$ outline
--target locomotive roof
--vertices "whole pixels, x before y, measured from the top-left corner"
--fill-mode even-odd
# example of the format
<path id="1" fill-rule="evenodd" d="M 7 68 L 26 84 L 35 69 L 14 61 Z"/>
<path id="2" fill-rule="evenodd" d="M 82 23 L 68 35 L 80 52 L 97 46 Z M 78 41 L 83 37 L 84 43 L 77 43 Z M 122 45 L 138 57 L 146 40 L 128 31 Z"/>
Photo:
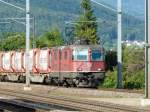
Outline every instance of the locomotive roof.
<path id="1" fill-rule="evenodd" d="M 67 45 L 69 46 L 65 46 L 53 47 L 53 49 L 62 49 L 65 48 L 63 49 L 68 48 L 100 48 L 100 45 Z"/>

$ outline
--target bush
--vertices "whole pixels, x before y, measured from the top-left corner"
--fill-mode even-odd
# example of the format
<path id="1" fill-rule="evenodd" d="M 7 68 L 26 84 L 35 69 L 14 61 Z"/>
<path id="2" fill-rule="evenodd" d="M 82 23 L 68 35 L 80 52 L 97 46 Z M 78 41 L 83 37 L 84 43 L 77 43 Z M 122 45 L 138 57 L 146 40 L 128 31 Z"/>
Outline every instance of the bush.
<path id="1" fill-rule="evenodd" d="M 140 70 L 142 71 L 137 71 L 137 72 L 133 74 L 128 74 L 127 76 L 124 72 L 123 75 L 123 85 L 125 89 L 143 89 L 144 87 L 144 70 Z M 106 74 L 106 76 L 102 85 L 102 87 L 107 88 L 116 88 L 117 86 L 117 69 L 113 70 L 115 71 L 108 71 Z"/>
<path id="2" fill-rule="evenodd" d="M 115 71 L 108 71 L 106 74 L 105 80 L 104 81 L 102 85 L 102 87 L 109 88 L 116 88 L 117 84 L 117 70 L 113 70 Z"/>
<path id="3" fill-rule="evenodd" d="M 143 89 L 144 87 L 144 70 L 140 71 L 136 72 L 138 73 L 132 74 L 129 76 L 124 76 L 125 78 L 124 84 L 124 88 L 131 89 Z"/>
<path id="4" fill-rule="evenodd" d="M 144 87 L 144 69 L 145 65 L 144 60 L 144 50 L 145 49 L 134 46 L 132 47 L 128 47 L 124 46 L 123 51 L 123 85 L 125 89 L 143 89 Z M 106 56 L 106 58 L 107 66 L 109 67 L 108 71 L 106 73 L 106 78 L 104 79 L 104 83 L 102 85 L 103 87 L 110 88 L 116 88 L 117 86 L 117 70 L 114 62 L 116 62 L 117 58 L 115 58 L 115 51 L 113 56 L 111 52 Z"/>

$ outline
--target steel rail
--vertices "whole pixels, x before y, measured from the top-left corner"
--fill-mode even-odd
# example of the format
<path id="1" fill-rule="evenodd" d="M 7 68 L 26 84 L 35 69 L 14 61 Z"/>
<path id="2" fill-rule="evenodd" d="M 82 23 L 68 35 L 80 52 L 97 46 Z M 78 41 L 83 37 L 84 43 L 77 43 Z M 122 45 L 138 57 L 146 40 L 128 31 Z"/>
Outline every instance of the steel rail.
<path id="1" fill-rule="evenodd" d="M 118 111 L 116 112 L 138 112 L 140 111 L 145 112 L 150 111 L 150 110 L 140 109 L 136 107 L 127 106 L 115 104 L 102 102 L 98 102 L 85 100 L 79 100 L 65 97 L 59 96 L 55 97 L 57 96 L 52 96 L 52 95 L 47 97 L 40 95 L 28 93 L 20 92 L 12 90 L 2 89 L 0 89 L 0 94 L 3 94 L 11 96 L 18 97 L 24 99 L 30 99 L 31 101 L 44 103 L 51 104 L 53 103 L 64 107 L 69 107 L 73 109 L 77 109 L 83 111 L 89 111 L 102 112 L 102 111 L 104 112 L 109 111 L 114 112 Z"/>
<path id="2" fill-rule="evenodd" d="M 68 107 L 72 108 L 73 109 L 77 109 L 83 111 L 88 111 L 92 112 L 90 111 L 100 112 L 99 110 L 101 109 L 97 109 L 96 106 L 89 106 L 88 104 L 88 107 L 86 103 L 86 105 L 84 104 L 76 103 L 73 101 L 69 100 L 68 102 L 64 100 L 66 99 L 62 98 L 48 97 L 43 97 L 35 95 L 31 94 L 33 95 L 24 93 L 19 93 L 15 91 L 8 91 L 7 89 L 7 91 L 3 89 L 3 91 L 0 91 L 0 94 L 3 94 L 16 97 L 19 98 L 28 100 L 26 99 L 30 99 L 31 101 L 43 103 L 43 102 L 46 103 L 50 104 L 53 103 L 67 108 Z M 102 108 L 101 110 L 103 110 Z M 40 100 L 37 100 L 38 99 Z"/>
<path id="3" fill-rule="evenodd" d="M 34 107 L 32 107 L 28 105 L 29 106 L 26 105 L 11 101 L 7 100 L 3 100 L 5 99 L 1 100 L 0 101 L 0 111 L 13 112 L 18 112 L 23 110 L 23 112 L 34 112 L 32 111 L 37 112 L 48 112 L 46 110 L 38 109 Z"/>

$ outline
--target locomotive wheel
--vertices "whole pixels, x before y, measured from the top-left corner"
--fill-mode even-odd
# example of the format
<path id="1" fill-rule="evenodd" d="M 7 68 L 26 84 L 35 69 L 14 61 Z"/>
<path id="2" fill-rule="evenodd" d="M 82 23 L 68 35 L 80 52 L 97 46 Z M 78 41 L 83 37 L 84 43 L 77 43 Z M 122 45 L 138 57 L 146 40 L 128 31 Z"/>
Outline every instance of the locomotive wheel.
<path id="1" fill-rule="evenodd" d="M 99 81 L 97 79 L 93 78 L 92 78 L 90 82 L 90 85 L 88 85 L 92 88 L 98 88 L 99 84 Z"/>
<path id="2" fill-rule="evenodd" d="M 1 74 L 0 79 L 1 83 L 3 80 L 3 76 Z"/>
<path id="3" fill-rule="evenodd" d="M 21 83 L 25 83 L 25 76 L 20 76 L 18 81 Z"/>
<path id="4" fill-rule="evenodd" d="M 9 79 L 7 75 L 4 75 L 4 80 L 5 82 L 9 81 Z"/>
<path id="5" fill-rule="evenodd" d="M 77 87 L 77 86 L 73 81 L 72 87 Z"/>
<path id="6" fill-rule="evenodd" d="M 51 83 L 51 78 L 47 77 L 45 77 L 44 82 L 44 84 L 46 84 L 50 85 Z"/>
<path id="7" fill-rule="evenodd" d="M 64 80 L 62 80 L 58 79 L 58 86 L 63 86 L 64 84 Z"/>
<path id="8" fill-rule="evenodd" d="M 4 77 L 6 76 L 2 75 L 1 77 L 1 81 L 4 82 L 5 80 L 4 81 L 5 78 Z"/>
<path id="9" fill-rule="evenodd" d="M 69 86 L 70 88 L 70 85 L 67 80 L 68 79 L 64 79 L 64 81 L 63 86 L 68 88 Z"/>
<path id="10" fill-rule="evenodd" d="M 57 77 L 53 77 L 52 80 L 52 85 L 57 86 L 59 85 L 59 82 Z"/>
<path id="11" fill-rule="evenodd" d="M 74 87 L 78 87 L 79 85 L 79 78 L 75 78 L 77 79 L 73 79 L 73 81 Z"/>

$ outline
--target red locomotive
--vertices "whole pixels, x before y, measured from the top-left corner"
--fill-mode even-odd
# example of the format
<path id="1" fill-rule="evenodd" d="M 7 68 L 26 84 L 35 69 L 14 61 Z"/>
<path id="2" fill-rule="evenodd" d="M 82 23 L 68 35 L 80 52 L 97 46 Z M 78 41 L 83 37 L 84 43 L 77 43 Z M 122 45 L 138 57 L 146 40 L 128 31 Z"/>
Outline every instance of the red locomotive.
<path id="1" fill-rule="evenodd" d="M 103 78 L 104 78 L 105 70 L 104 52 L 103 49 L 98 46 L 80 45 L 72 45 L 68 46 L 64 46 L 44 49 L 36 49 L 30 50 L 29 66 L 31 74 L 31 81 L 34 82 L 48 83 L 53 85 L 57 85 L 59 84 L 69 86 L 81 86 L 92 87 L 96 87 Z M 0 79 L 2 81 L 7 81 L 7 80 L 24 82 L 25 80 L 25 72 L 26 68 L 25 53 L 23 52 L 18 52 L 13 51 L 9 52 L 1 52 L 0 55 L 0 74 L 1 72 Z"/>

